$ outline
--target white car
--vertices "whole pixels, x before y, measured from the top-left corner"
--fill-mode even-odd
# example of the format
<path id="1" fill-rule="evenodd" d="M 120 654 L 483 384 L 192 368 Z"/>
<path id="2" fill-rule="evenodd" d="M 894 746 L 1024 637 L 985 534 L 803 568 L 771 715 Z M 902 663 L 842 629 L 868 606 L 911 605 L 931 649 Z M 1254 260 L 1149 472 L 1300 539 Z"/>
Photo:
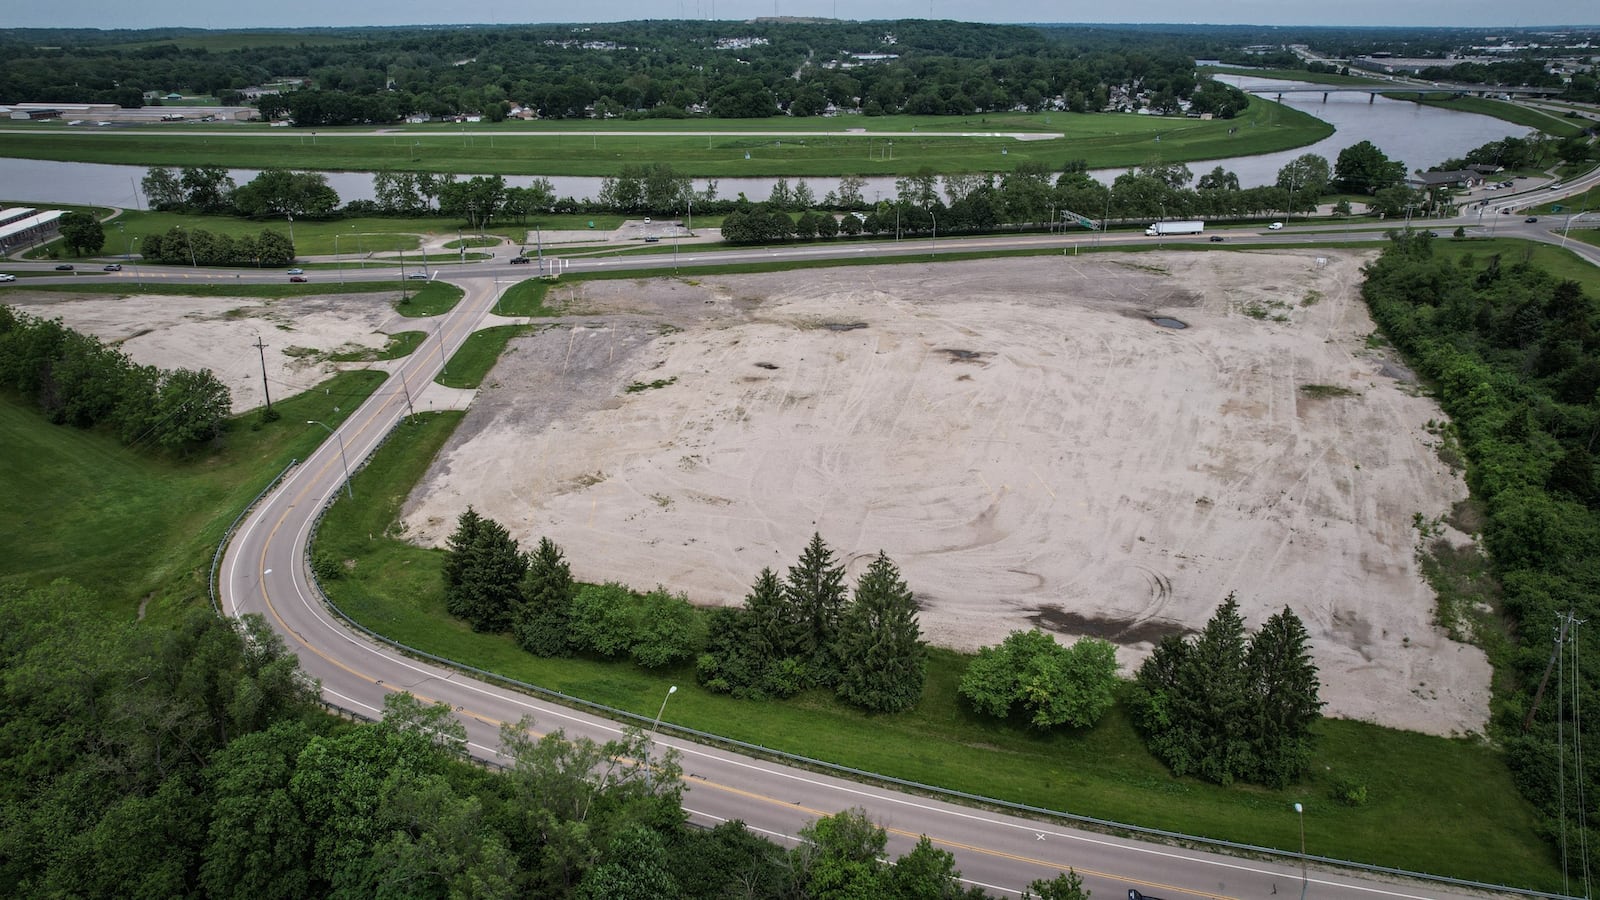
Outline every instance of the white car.
<path id="1" fill-rule="evenodd" d="M 11 282 L 15 281 L 15 276 L 11 274 L 7 273 L 0 273 L 0 282 Z"/>
<path id="2" fill-rule="evenodd" d="M 1279 230 L 1283 229 L 1284 225 L 1282 222 L 1273 222 L 1268 226 L 1269 230 Z"/>

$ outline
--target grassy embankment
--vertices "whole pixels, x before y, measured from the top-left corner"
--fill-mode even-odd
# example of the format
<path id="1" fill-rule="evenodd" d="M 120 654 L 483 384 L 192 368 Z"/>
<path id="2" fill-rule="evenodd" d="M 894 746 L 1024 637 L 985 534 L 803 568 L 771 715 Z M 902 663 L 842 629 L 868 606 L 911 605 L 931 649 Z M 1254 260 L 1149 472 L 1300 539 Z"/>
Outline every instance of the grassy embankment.
<path id="1" fill-rule="evenodd" d="M 1120 708 L 1094 729 L 1039 734 L 1020 721 L 997 722 L 972 713 L 954 692 L 969 657 L 935 649 L 923 701 L 914 712 L 896 716 L 871 716 L 844 706 L 818 691 L 784 702 L 748 703 L 705 692 L 696 685 L 691 665 L 659 672 L 588 659 L 542 660 L 523 653 L 508 637 L 477 634 L 443 612 L 439 553 L 394 539 L 399 507 L 459 419 L 446 413 L 404 426 L 356 479 L 357 505 L 340 500 L 325 521 L 317 550 L 354 563 L 348 575 L 326 586 L 346 612 L 370 627 L 407 644 L 535 684 L 648 715 L 669 683 L 679 685 L 672 721 L 757 743 L 882 773 L 1015 801 L 1156 827 L 1289 849 L 1299 842 L 1292 802 L 1306 803 L 1306 841 L 1319 854 L 1491 881 L 1549 888 L 1560 884 L 1549 850 L 1537 837 L 1531 811 L 1515 792 L 1500 756 L 1478 739 L 1447 740 L 1335 719 L 1321 723 L 1311 773 L 1303 783 L 1281 792 L 1251 787 L 1226 788 L 1171 776 L 1148 754 Z M 1330 799 L 1335 785 L 1346 782 L 1366 786 L 1366 804 L 1346 807 Z"/>
<path id="2" fill-rule="evenodd" d="M 1375 86 L 1389 83 L 1385 80 L 1364 76 L 1291 69 L 1259 69 L 1224 66 L 1201 66 L 1200 71 L 1207 74 L 1223 74 L 1247 77 L 1265 78 L 1337 86 Z"/>
<path id="3" fill-rule="evenodd" d="M 1567 137 L 1581 133 L 1584 126 L 1581 120 L 1571 120 L 1537 109 L 1505 101 L 1473 96 L 1460 96 L 1447 92 L 1424 93 L 1420 98 L 1416 92 L 1398 89 L 1394 92 L 1383 94 L 1391 99 L 1414 102 L 1429 106 L 1489 116 L 1535 129 L 1557 137 Z"/>
<path id="4" fill-rule="evenodd" d="M 100 614 L 119 619 L 134 617 L 148 598 L 147 614 L 156 617 L 207 603 L 207 577 L 214 548 L 234 516 L 292 459 L 306 457 L 327 435 L 304 424 L 309 418 L 336 425 L 383 382 L 382 373 L 341 373 L 314 389 L 273 403 L 281 418 L 263 425 L 254 411 L 232 419 L 220 443 L 183 459 L 149 448 L 128 448 L 106 434 L 49 424 L 30 406 L 11 394 L 0 394 L 0 434 L 4 435 L 7 463 L 0 470 L 0 545 L 13 549 L 0 555 L 0 577 L 14 577 L 35 585 L 66 577 L 94 591 L 101 605 Z"/>
<path id="5" fill-rule="evenodd" d="M 77 132 L 45 131 L 8 135 L 0 154 L 28 158 L 137 165 L 211 165 L 365 171 L 382 169 L 479 174 L 615 175 L 623 164 L 667 163 L 683 173 L 704 177 L 866 175 L 904 175 L 927 167 L 940 172 L 1008 171 L 1027 160 L 1057 169 L 1067 160 L 1083 158 L 1096 167 L 1137 166 L 1157 156 L 1164 161 L 1188 161 L 1258 154 L 1308 145 L 1332 133 L 1332 127 L 1304 113 L 1254 97 L 1248 111 L 1235 120 L 1206 120 L 1125 114 L 1017 113 L 961 117 L 853 117 L 832 119 L 586 121 L 515 123 L 515 131 L 475 125 L 466 133 L 453 126 L 417 126 L 377 135 L 370 129 L 272 130 L 230 125 L 227 133 L 200 135 L 156 127 Z M 992 135 L 996 132 L 1054 133 L 1060 137 L 1030 142 Z"/>

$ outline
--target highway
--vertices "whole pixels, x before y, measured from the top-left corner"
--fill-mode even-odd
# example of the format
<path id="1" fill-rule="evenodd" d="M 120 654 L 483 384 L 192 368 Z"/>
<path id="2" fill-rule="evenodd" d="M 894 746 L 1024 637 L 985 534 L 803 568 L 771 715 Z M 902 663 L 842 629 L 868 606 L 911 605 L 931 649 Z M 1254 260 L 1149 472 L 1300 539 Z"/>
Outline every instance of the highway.
<path id="1" fill-rule="evenodd" d="M 993 812 L 846 780 L 672 737 L 670 702 L 656 746 L 676 748 L 682 755 L 687 788 L 684 803 L 695 823 L 710 824 L 735 817 L 769 838 L 792 844 L 799 827 L 818 816 L 858 806 L 890 832 L 890 855 L 904 854 L 924 834 L 952 853 L 967 881 L 997 895 L 1014 896 L 1030 881 L 1073 867 L 1096 897 L 1124 897 L 1130 888 L 1158 898 L 1262 898 L 1300 893 L 1319 898 L 1438 898 L 1482 896 L 1469 890 L 1356 875 L 1313 864 L 1307 870 L 1294 858 L 1249 859 L 1117 837 L 1050 822 Z M 481 760 L 496 760 L 499 725 L 532 715 L 540 733 L 557 728 L 603 741 L 619 733 L 619 724 L 405 656 L 344 626 L 332 616 L 308 578 L 305 550 L 318 512 L 344 484 L 339 441 L 329 440 L 298 466 L 243 521 L 225 553 L 218 580 L 221 606 L 225 614 L 261 613 L 284 638 L 330 704 L 363 716 L 377 717 L 390 692 L 408 691 L 425 700 L 450 705 L 468 729 L 470 752 Z M 336 429 L 352 465 L 368 456 L 407 411 L 400 379 L 411 393 L 434 378 L 442 364 L 487 317 L 500 288 L 530 274 L 529 268 L 497 261 L 476 266 L 447 267 L 434 274 L 464 288 L 466 297 L 449 314 L 431 320 L 434 329 L 420 348 L 402 361 L 389 382 Z M 1077 235 L 920 239 L 843 246 L 771 248 L 567 259 L 567 273 L 624 269 L 646 271 L 726 263 L 802 259 L 879 257 L 1043 247 L 1073 253 L 1074 246 L 1206 242 L 1207 238 L 1156 239 L 1135 235 Z M 1292 227 L 1283 231 L 1229 230 L 1227 241 L 1255 246 L 1369 239 L 1382 232 Z M 190 278 L 280 284 L 284 275 L 129 267 L 105 277 L 133 280 Z M 1491 213 L 1501 234 L 1550 239 L 1545 224 L 1525 225 L 1520 217 Z M 1477 217 L 1425 224 L 1445 235 L 1459 223 L 1476 230 Z M 1294 845 L 1296 821 L 1292 810 L 1283 810 L 1284 846 Z M 345 278 L 393 278 L 393 273 L 346 269 Z"/>

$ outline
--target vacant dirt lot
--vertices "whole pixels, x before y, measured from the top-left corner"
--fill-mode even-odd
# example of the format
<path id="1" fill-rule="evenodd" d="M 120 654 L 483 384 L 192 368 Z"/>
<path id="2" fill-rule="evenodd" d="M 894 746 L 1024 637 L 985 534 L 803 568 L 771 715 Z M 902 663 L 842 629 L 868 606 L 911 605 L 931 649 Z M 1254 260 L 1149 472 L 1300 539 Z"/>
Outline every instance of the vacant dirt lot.
<path id="1" fill-rule="evenodd" d="M 62 319 L 65 325 L 118 347 L 137 363 L 168 368 L 211 369 L 230 389 L 235 413 L 262 405 L 262 355 L 255 347 L 258 336 L 265 345 L 264 355 L 269 382 L 274 398 L 301 392 L 325 379 L 336 367 L 326 361 L 329 354 L 386 346 L 386 332 L 429 329 L 429 323 L 411 324 L 391 311 L 396 295 L 375 293 L 269 300 L 147 295 L 134 296 L 29 294 L 19 290 L 6 293 L 6 301 L 31 315 Z"/>
<path id="2" fill-rule="evenodd" d="M 1112 639 L 1131 669 L 1162 634 L 1199 628 L 1227 593 L 1236 592 L 1250 625 L 1287 605 L 1307 622 L 1331 714 L 1435 733 L 1481 731 L 1487 715 L 1489 668 L 1481 651 L 1449 641 L 1431 624 L 1432 600 L 1414 561 L 1413 513 L 1435 517 L 1466 495 L 1461 479 L 1439 462 L 1424 424 L 1443 415 L 1364 339 L 1374 329 L 1358 298 L 1359 256 L 1292 251 L 1135 254 L 833 269 L 751 276 L 582 283 L 555 292 L 572 314 L 510 348 L 408 507 L 405 520 L 415 540 L 441 543 L 468 502 L 528 543 L 549 535 L 563 547 L 577 577 L 681 590 L 700 603 L 737 603 L 764 565 L 783 572 L 815 530 L 858 572 L 879 549 L 889 553 L 922 603 L 922 625 L 931 642 L 973 649 L 1030 625 Z M 1154 315 L 1182 320 L 1185 330 L 1158 327 Z"/>
<path id="3" fill-rule="evenodd" d="M 1449 641 L 1431 624 L 1432 598 L 1416 571 L 1412 514 L 1436 517 L 1466 494 L 1460 479 L 1439 462 L 1424 423 L 1443 417 L 1365 337 L 1374 329 L 1357 296 L 1360 257 L 1299 252 L 1137 254 L 849 268 L 752 276 L 567 284 L 554 294 L 571 314 L 511 347 L 406 511 L 413 538 L 437 544 L 469 502 L 528 543 L 545 534 L 561 544 L 579 577 L 680 590 L 701 603 L 738 603 L 763 565 L 784 572 L 815 529 L 857 573 L 880 548 L 893 558 L 923 605 L 922 626 L 932 642 L 972 649 L 1029 625 L 1113 639 L 1131 670 L 1162 634 L 1197 629 L 1229 591 L 1236 592 L 1251 625 L 1288 604 L 1310 629 L 1330 713 L 1440 734 L 1481 731 L 1487 715 L 1489 669 L 1481 651 Z M 417 326 L 393 315 L 386 295 L 356 295 L 276 301 L 148 297 L 44 297 L 13 291 L 6 301 L 117 343 L 139 363 L 214 369 L 233 390 L 236 410 L 260 405 L 259 334 L 275 396 L 306 388 L 326 377 L 328 352 L 383 345 L 385 333 Z M 1182 320 L 1185 330 L 1157 327 L 1155 315 Z"/>

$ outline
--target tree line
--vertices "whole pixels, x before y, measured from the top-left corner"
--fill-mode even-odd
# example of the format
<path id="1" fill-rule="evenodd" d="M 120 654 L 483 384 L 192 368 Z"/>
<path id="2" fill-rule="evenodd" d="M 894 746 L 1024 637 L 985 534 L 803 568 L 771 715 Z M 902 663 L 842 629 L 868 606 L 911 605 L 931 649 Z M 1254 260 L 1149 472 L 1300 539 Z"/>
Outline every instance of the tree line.
<path id="1" fill-rule="evenodd" d="M 1476 618 L 1461 604 L 1440 607 L 1445 626 L 1480 634 L 1496 668 L 1490 733 L 1503 745 L 1518 788 L 1542 814 L 1551 840 L 1564 832 L 1575 847 L 1585 840 L 1590 858 L 1568 857 L 1573 871 L 1600 864 L 1600 837 L 1562 795 L 1599 790 L 1594 772 L 1571 770 L 1565 787 L 1558 777 L 1561 754 L 1598 752 L 1591 730 L 1579 730 L 1578 703 L 1564 704 L 1561 693 L 1578 698 L 1595 691 L 1600 658 L 1590 640 L 1564 645 L 1561 652 L 1577 654 L 1566 671 L 1566 690 L 1539 690 L 1553 660 L 1550 642 L 1566 612 L 1590 620 L 1600 612 L 1600 572 L 1590 563 L 1600 551 L 1600 475 L 1596 468 L 1596 442 L 1600 435 L 1600 303 L 1578 284 L 1533 266 L 1525 255 L 1465 253 L 1449 258 L 1426 233 L 1392 233 L 1389 247 L 1368 268 L 1363 294 L 1375 320 L 1418 372 L 1435 384 L 1441 405 L 1452 421 L 1441 435 L 1465 457 L 1467 482 L 1483 511 L 1482 536 L 1490 557 L 1484 599 L 1505 622 Z"/>
<path id="2" fill-rule="evenodd" d="M 124 352 L 106 346 L 97 338 L 66 328 L 59 319 L 43 319 L 0 303 L 0 384 L 37 407 L 51 423 L 82 428 L 106 427 L 125 444 L 183 449 L 221 436 L 232 408 L 229 389 L 209 370 L 165 369 L 133 363 Z"/>
<path id="3" fill-rule="evenodd" d="M 638 727 L 605 744 L 555 731 L 536 739 L 531 717 L 501 727 L 499 770 L 472 765 L 465 757 L 465 730 L 448 707 L 429 705 L 406 693 L 389 694 L 378 722 L 351 722 L 326 714 L 293 655 L 258 615 L 230 621 L 195 609 L 167 627 L 84 614 L 96 601 L 81 589 L 59 581 L 42 589 L 0 584 L 0 818 L 0 881 L 16 896 L 273 898 L 364 897 L 650 900 L 755 896 L 784 900 L 852 896 L 905 900 L 986 897 L 981 889 L 963 887 L 952 856 L 924 839 L 898 860 L 885 858 L 886 832 L 859 810 L 847 810 L 803 826 L 794 849 L 784 849 L 731 820 L 708 829 L 686 827 L 681 764 L 675 751 L 660 752 Z M 1085 900 L 1080 878 L 1070 871 L 1033 884 L 1026 895 L 1046 900 Z"/>
<path id="4" fill-rule="evenodd" d="M 849 705 L 879 713 L 903 712 L 921 700 L 927 660 L 914 599 L 895 565 L 880 551 L 850 589 L 832 548 L 816 533 L 784 576 L 764 567 L 740 605 L 697 611 L 686 598 L 658 589 L 642 596 L 616 583 L 576 586 L 559 548 L 545 537 L 532 553 L 523 553 L 503 526 L 467 507 L 448 541 L 443 566 L 446 610 L 481 632 L 512 633 L 523 650 L 548 658 L 580 653 L 603 659 L 627 659 L 652 670 L 694 661 L 697 680 L 708 690 L 748 700 L 783 699 L 814 689 L 831 691 Z M 1192 775 L 1225 784 L 1240 781 L 1281 787 L 1301 777 L 1310 757 L 1311 727 L 1320 717 L 1320 684 L 1301 619 L 1285 607 L 1248 639 L 1231 594 L 1196 640 L 1165 639 L 1125 691 L 1111 643 L 1088 637 L 1066 647 L 1041 630 L 1013 632 L 1000 646 L 983 648 L 966 668 L 957 691 L 977 713 L 1004 720 L 1018 713 L 1035 729 L 1093 727 L 1123 694 L 1152 753 L 1178 775 Z"/>
<path id="5" fill-rule="evenodd" d="M 559 547 L 543 537 L 534 551 L 524 554 L 503 526 L 467 507 L 447 541 L 443 570 L 445 610 L 483 633 L 512 633 L 521 648 L 544 658 L 586 653 L 603 658 L 628 657 L 645 668 L 663 668 L 696 659 L 700 681 L 712 690 L 746 697 L 789 696 L 808 688 L 832 689 L 846 702 L 872 711 L 895 712 L 914 706 L 921 696 L 926 659 L 912 596 L 893 564 L 881 552 L 859 579 L 852 599 L 846 592 L 843 569 L 820 536 L 815 534 L 785 583 L 764 568 L 743 608 L 718 609 L 703 619 L 684 596 L 671 596 L 661 589 L 640 596 L 617 584 L 577 587 Z"/>

